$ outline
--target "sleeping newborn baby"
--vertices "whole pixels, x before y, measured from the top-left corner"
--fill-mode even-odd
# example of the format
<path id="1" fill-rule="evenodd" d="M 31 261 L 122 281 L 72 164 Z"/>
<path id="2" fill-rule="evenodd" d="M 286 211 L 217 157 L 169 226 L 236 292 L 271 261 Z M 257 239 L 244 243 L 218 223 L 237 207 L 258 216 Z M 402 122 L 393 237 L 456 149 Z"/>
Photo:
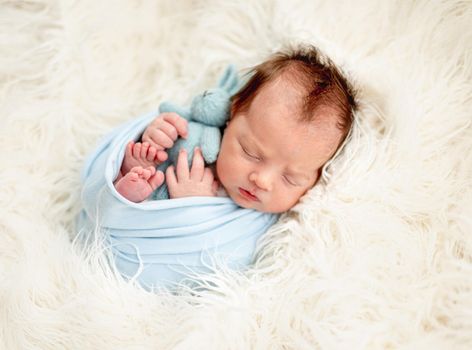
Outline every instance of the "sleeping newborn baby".
<path id="1" fill-rule="evenodd" d="M 128 144 L 118 177 L 114 182 L 116 190 L 124 197 L 133 202 L 145 201 L 165 180 L 170 198 L 227 195 L 239 206 L 267 213 L 282 213 L 292 208 L 307 191 L 312 188 L 320 176 L 322 167 L 336 152 L 347 136 L 351 127 L 355 102 L 350 85 L 335 65 L 327 59 L 321 57 L 315 48 L 309 47 L 276 54 L 253 69 L 250 79 L 231 100 L 231 114 L 224 131 L 220 151 L 215 164 L 206 167 L 200 150 L 195 148 L 193 162 L 189 168 L 186 150 L 181 150 L 175 167 L 169 166 L 164 174 L 155 167 L 167 159 L 166 149 L 171 148 L 178 137 L 187 137 L 187 121 L 175 113 L 162 113 L 152 121 L 144 131 L 141 142 L 132 142 Z"/>
<path id="2" fill-rule="evenodd" d="M 146 288 L 172 288 L 195 281 L 223 266 L 239 272 L 252 264 L 258 241 L 276 221 L 279 214 L 291 209 L 299 200 L 319 179 L 323 167 L 343 143 L 351 127 L 355 102 L 349 84 L 335 65 L 319 54 L 315 48 L 309 47 L 276 54 L 253 69 L 247 83 L 227 101 L 230 106 L 218 154 L 212 164 L 205 164 L 202 151 L 193 147 L 174 155 L 175 145 L 192 141 L 195 136 L 191 125 L 182 116 L 186 113 L 162 113 L 156 117 L 155 112 L 130 120 L 107 135 L 86 161 L 82 175 L 84 185 L 82 195 L 84 207 L 79 217 L 79 227 L 92 230 L 99 226 L 104 235 L 104 243 L 110 248 L 115 266 L 122 276 L 137 281 Z M 170 200 L 146 200 L 162 190 L 165 181 Z M 169 166 L 164 173 L 155 167 L 165 168 L 168 158 L 172 158 L 175 167 Z"/>

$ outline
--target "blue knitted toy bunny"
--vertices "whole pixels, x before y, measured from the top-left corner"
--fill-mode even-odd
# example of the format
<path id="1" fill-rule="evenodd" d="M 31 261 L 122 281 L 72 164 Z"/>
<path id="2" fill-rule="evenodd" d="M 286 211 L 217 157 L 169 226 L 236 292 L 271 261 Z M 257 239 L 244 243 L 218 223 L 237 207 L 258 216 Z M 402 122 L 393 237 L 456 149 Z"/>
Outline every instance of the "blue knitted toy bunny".
<path id="1" fill-rule="evenodd" d="M 168 149 L 168 160 L 160 165 L 157 170 L 165 171 L 170 164 L 176 165 L 179 151 L 182 147 L 187 150 L 189 166 L 191 166 L 193 158 L 193 151 L 196 146 L 200 146 L 205 163 L 209 164 L 215 162 L 220 149 L 221 137 L 221 133 L 219 128 L 223 126 L 228 119 L 230 114 L 230 98 L 235 93 L 239 87 L 239 82 L 236 68 L 231 64 L 226 70 L 220 80 L 217 88 L 207 90 L 202 94 L 196 96 L 193 100 L 190 107 L 180 107 L 168 102 L 161 103 L 159 110 L 160 113 L 169 112 L 174 112 L 188 120 L 188 139 L 178 138 L 172 148 Z M 169 199 L 167 185 L 164 182 L 153 194 L 152 199 Z"/>

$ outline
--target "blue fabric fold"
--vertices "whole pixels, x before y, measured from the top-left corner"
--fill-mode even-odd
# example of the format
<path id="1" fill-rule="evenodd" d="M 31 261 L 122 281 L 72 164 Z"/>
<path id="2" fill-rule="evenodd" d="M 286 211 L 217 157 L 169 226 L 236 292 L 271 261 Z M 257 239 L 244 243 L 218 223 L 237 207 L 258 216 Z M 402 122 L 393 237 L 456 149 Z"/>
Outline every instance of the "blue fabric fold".
<path id="1" fill-rule="evenodd" d="M 126 145 L 131 140 L 138 140 L 146 126 L 158 115 L 157 111 L 131 121 L 117 128 L 107 135 L 86 161 L 82 174 L 83 187 L 82 194 L 83 209 L 79 217 L 79 227 L 90 230 L 98 225 L 106 235 L 106 241 L 111 249 L 115 264 L 124 277 L 137 279 L 145 288 L 170 287 L 180 282 L 190 274 L 211 272 L 210 267 L 216 262 L 224 264 L 230 268 L 240 270 L 251 264 L 257 241 L 277 219 L 277 215 L 264 213 L 239 207 L 230 198 L 214 197 L 194 197 L 160 200 L 151 200 L 140 203 L 134 203 L 124 198 L 114 189 L 113 182 L 120 169 Z"/>

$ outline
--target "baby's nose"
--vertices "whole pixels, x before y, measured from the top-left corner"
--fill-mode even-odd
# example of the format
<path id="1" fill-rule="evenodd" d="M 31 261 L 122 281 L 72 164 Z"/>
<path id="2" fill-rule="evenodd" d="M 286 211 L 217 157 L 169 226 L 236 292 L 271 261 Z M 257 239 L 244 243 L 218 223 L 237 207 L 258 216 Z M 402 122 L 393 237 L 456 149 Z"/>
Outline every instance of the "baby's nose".
<path id="1" fill-rule="evenodd" d="M 270 174 L 267 172 L 255 172 L 251 173 L 249 178 L 251 182 L 254 182 L 257 187 L 265 191 L 270 191 L 272 188 L 272 182 Z"/>

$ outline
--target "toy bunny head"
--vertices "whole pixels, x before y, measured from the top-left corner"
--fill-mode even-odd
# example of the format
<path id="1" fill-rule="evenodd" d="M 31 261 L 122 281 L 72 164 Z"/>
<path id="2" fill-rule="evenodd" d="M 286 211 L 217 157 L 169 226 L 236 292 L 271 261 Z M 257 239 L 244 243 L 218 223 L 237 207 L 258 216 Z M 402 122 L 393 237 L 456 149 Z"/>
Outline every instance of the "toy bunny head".
<path id="1" fill-rule="evenodd" d="M 226 70 L 224 74 L 220 80 L 217 88 L 210 89 L 199 95 L 194 98 L 191 105 L 191 119 L 197 122 L 210 126 L 220 127 L 223 126 L 229 117 L 231 102 L 231 96 L 236 92 L 239 83 L 236 68 L 231 64 Z"/>

